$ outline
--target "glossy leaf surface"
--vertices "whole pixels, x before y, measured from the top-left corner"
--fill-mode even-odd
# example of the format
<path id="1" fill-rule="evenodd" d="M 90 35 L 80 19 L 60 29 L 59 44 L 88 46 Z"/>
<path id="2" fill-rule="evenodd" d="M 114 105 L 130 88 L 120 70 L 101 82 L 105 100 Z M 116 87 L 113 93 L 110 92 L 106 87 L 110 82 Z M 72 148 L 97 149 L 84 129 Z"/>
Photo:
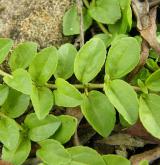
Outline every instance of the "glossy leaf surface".
<path id="1" fill-rule="evenodd" d="M 32 42 L 25 42 L 20 44 L 14 49 L 14 50 L 11 55 L 10 59 L 9 60 L 9 64 L 12 70 L 13 71 L 19 68 L 23 68 L 24 69 L 28 67 L 31 63 L 37 52 L 37 44 Z"/>
<path id="2" fill-rule="evenodd" d="M 110 79 L 115 79 L 120 78 L 124 76 L 134 69 L 138 63 L 140 58 L 140 46 L 138 42 L 135 38 L 129 37 L 123 37 L 123 38 L 115 40 L 116 41 L 112 42 L 111 47 L 109 50 L 106 63 L 106 73 L 112 78 Z"/>
<path id="3" fill-rule="evenodd" d="M 155 137 L 160 139 L 160 123 L 159 116 L 160 118 L 160 113 L 159 108 L 160 110 L 160 103 L 159 105 L 160 100 L 160 96 L 155 94 L 148 94 L 150 95 L 146 95 L 144 99 L 141 95 L 140 100 L 140 106 L 139 113 L 140 119 L 143 125 L 149 133 L 150 133 Z"/>
<path id="4" fill-rule="evenodd" d="M 32 88 L 31 99 L 34 109 L 34 110 L 36 114 L 39 119 L 44 119 L 49 113 L 49 112 L 51 109 L 54 103 L 54 100 L 53 95 L 50 89 L 49 89 L 45 87 L 37 87 L 33 85 Z"/>
<path id="5" fill-rule="evenodd" d="M 49 80 L 52 75 L 56 70 L 56 69 L 58 62 L 58 56 L 57 49 L 54 47 L 49 47 L 40 51 L 33 60 L 29 68 L 29 72 L 31 75 L 32 80 L 38 84 L 43 85 Z"/>
<path id="6" fill-rule="evenodd" d="M 58 63 L 56 71 L 54 74 L 54 75 L 56 78 L 59 77 L 65 79 L 67 79 L 71 77 L 74 72 L 74 62 L 77 52 L 76 48 L 71 44 L 68 43 L 63 45 L 59 48 L 58 53 Z"/>
<path id="7" fill-rule="evenodd" d="M 92 38 L 90 41 L 86 42 L 87 43 L 83 46 L 82 46 L 77 55 L 75 59 L 74 68 L 74 72 L 78 80 L 83 83 L 87 83 L 93 79 L 100 71 L 105 61 L 106 55 L 106 48 L 102 40 L 98 38 Z"/>
<path id="8" fill-rule="evenodd" d="M 8 76 L 5 76 L 3 79 L 6 84 L 12 88 L 18 91 L 24 93 L 22 94 L 30 95 L 30 94 L 32 90 L 32 82 L 31 78 L 29 74 L 26 70 L 22 69 L 18 69 L 16 70 L 12 73 L 12 77 Z"/>
<path id="9" fill-rule="evenodd" d="M 63 144 L 64 144 L 69 141 L 75 132 L 77 128 L 77 119 L 74 117 L 66 115 L 60 115 L 62 116 L 58 116 L 58 118 L 61 122 L 61 126 L 60 127 L 52 137 L 54 139 L 62 143 Z"/>
<path id="10" fill-rule="evenodd" d="M 83 102 L 81 105 L 82 112 L 85 117 L 92 127 L 102 136 L 106 137 L 110 134 L 114 127 L 115 121 L 116 120 L 114 107 L 112 105 L 106 96 L 100 92 L 96 91 L 92 91 L 90 92 L 89 92 L 88 96 L 85 96 L 84 94 Z"/>
<path id="11" fill-rule="evenodd" d="M 136 92 L 134 90 L 129 84 L 122 80 L 114 80 L 110 82 L 108 83 L 110 84 L 105 84 L 105 92 L 108 97 L 110 101 L 115 107 L 117 110 L 129 124 L 133 125 L 137 120 L 138 118 L 138 114 L 139 108 L 137 96 Z"/>
<path id="12" fill-rule="evenodd" d="M 27 116 L 25 120 L 25 124 L 29 129 L 29 138 L 33 141 L 40 141 L 44 140 L 48 138 L 52 135 L 54 134 L 61 124 L 61 122 L 58 118 L 53 115 L 49 115 L 44 118 L 46 119 L 40 120 L 38 119 L 35 113 L 32 113 L 28 115 Z"/>
<path id="13" fill-rule="evenodd" d="M 60 78 L 58 78 L 55 83 L 57 88 L 58 89 L 54 91 L 55 100 L 55 104 L 59 106 L 70 107 L 74 107 L 80 105 L 82 101 L 82 97 L 80 92 L 72 85 L 70 84 L 66 81 Z"/>

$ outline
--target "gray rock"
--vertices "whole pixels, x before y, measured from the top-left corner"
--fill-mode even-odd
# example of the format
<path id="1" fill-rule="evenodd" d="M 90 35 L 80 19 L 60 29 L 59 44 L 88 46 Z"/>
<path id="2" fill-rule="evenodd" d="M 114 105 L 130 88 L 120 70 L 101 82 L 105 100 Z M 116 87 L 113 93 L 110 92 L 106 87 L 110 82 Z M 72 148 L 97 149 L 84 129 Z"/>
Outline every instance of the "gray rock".
<path id="1" fill-rule="evenodd" d="M 14 39 L 16 43 L 20 43 L 19 42 L 28 40 L 29 41 L 33 41 L 38 42 L 41 48 L 46 47 L 50 45 L 59 45 L 68 41 L 68 38 L 63 36 L 62 31 L 62 20 L 63 16 L 66 11 L 70 6 L 72 4 L 72 0 L 0 0 L 0 37 L 6 37 Z"/>

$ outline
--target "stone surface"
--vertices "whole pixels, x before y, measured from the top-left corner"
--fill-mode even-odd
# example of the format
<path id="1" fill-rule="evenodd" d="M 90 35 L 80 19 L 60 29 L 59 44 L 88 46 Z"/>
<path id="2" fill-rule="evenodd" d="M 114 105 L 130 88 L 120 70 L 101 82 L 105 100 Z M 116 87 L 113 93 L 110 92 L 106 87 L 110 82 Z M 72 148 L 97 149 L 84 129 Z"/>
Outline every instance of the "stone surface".
<path id="1" fill-rule="evenodd" d="M 59 45 L 68 41 L 68 38 L 63 36 L 62 31 L 62 20 L 63 16 L 66 11 L 70 6 L 72 4 L 72 0 L 0 0 L 0 37 L 6 37 L 14 39 L 16 42 L 26 41 L 26 40 L 38 42 L 41 48 L 51 45 Z"/>

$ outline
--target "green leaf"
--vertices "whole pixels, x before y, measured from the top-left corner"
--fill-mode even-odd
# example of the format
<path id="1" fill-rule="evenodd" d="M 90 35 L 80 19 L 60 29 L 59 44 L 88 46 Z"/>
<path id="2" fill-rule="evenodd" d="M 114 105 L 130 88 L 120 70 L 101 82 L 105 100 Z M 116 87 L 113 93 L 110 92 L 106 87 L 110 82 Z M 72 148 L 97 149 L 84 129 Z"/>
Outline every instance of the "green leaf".
<path id="1" fill-rule="evenodd" d="M 55 100 L 55 104 L 59 106 L 70 107 L 74 107 L 80 105 L 82 101 L 82 96 L 81 94 L 74 86 L 70 84 L 66 81 L 60 78 L 57 78 L 55 83 L 57 88 L 58 89 L 54 91 Z"/>
<path id="2" fill-rule="evenodd" d="M 13 89 L 9 89 L 9 94 L 6 101 L 5 102 L 2 107 L 2 111 L 8 116 L 12 118 L 16 118 L 20 116 L 26 111 L 29 104 L 30 98 L 29 96 L 17 91 Z"/>
<path id="3" fill-rule="evenodd" d="M 56 48 L 54 47 L 49 47 L 44 49 L 40 52 L 39 52 L 33 60 L 29 68 L 29 72 L 31 75 L 32 80 L 38 84 L 43 85 L 49 80 L 52 75 L 56 70 L 56 69 L 58 62 L 58 53 Z"/>
<path id="4" fill-rule="evenodd" d="M 80 34 L 80 18 L 77 11 L 77 7 L 76 6 L 72 6 L 65 14 L 63 18 L 63 34 L 67 36 L 70 35 Z M 88 13 L 88 9 L 87 11 L 84 7 L 83 10 L 83 23 L 84 27 L 83 28 L 85 32 L 89 27 L 90 27 L 92 23 L 92 19 Z"/>
<path id="5" fill-rule="evenodd" d="M 93 36 L 96 38 L 98 38 L 102 40 L 106 46 L 108 48 L 110 45 L 112 41 L 112 37 L 110 35 L 103 33 L 101 33 Z"/>
<path id="6" fill-rule="evenodd" d="M 131 6 L 131 0 L 119 0 L 121 9 L 122 15 L 121 19 L 116 22 L 115 24 L 111 25 L 108 26 L 110 32 L 114 34 L 122 34 L 122 33 L 124 34 L 130 31 L 132 27 L 132 12 L 130 4 Z"/>
<path id="7" fill-rule="evenodd" d="M 80 146 L 76 146 L 78 147 L 72 147 L 67 149 L 69 153 L 70 153 L 72 158 L 72 162 L 71 165 L 105 165 L 105 163 L 101 156 L 94 150 L 88 147 Z"/>
<path id="8" fill-rule="evenodd" d="M 155 91 L 159 92 L 160 90 L 160 69 L 158 69 L 158 70 L 151 74 L 147 79 L 145 83 L 148 88 L 149 89 L 153 91 Z"/>
<path id="9" fill-rule="evenodd" d="M 106 49 L 104 44 L 102 40 L 98 38 L 92 38 L 91 40 L 87 42 L 84 46 L 82 46 L 75 59 L 74 68 L 74 72 L 78 80 L 84 83 L 84 84 L 87 83 L 93 79 L 100 71 L 105 61 L 106 55 Z"/>
<path id="10" fill-rule="evenodd" d="M 14 50 L 9 60 L 9 66 L 11 67 L 12 71 L 13 71 L 19 68 L 23 68 L 24 69 L 28 67 L 32 61 L 36 54 L 37 50 L 37 44 L 33 42 L 25 42 L 20 44 L 14 49 Z"/>
<path id="11" fill-rule="evenodd" d="M 0 38 L 0 64 L 4 61 L 9 52 L 13 45 L 13 41 L 11 39 L 5 38 Z"/>
<path id="12" fill-rule="evenodd" d="M 0 84 L 0 106 L 2 106 L 6 100 L 8 96 L 9 90 L 9 89 L 6 85 L 2 84 L 4 85 Z"/>
<path id="13" fill-rule="evenodd" d="M 120 123 L 123 127 L 128 128 L 126 127 L 131 127 L 131 125 L 125 120 L 121 114 L 119 114 L 119 117 Z"/>
<path id="14" fill-rule="evenodd" d="M 8 150 L 12 150 L 16 148 L 18 144 L 19 138 L 19 128 L 17 124 L 14 120 L 9 118 L 5 116 L 2 116 L 1 114 L 0 123 L 0 140 Z"/>
<path id="15" fill-rule="evenodd" d="M 58 119 L 62 122 L 61 126 L 52 137 L 54 139 L 62 143 L 63 144 L 64 144 L 69 141 L 72 136 L 75 132 L 77 128 L 77 119 L 74 117 L 66 115 L 60 115 L 62 116 L 58 116 Z"/>
<path id="16" fill-rule="evenodd" d="M 32 88 L 32 83 L 31 78 L 29 74 L 26 70 L 20 69 L 15 70 L 12 74 L 12 78 L 11 76 L 5 76 L 3 79 L 6 84 L 12 88 L 27 95 L 30 95 Z"/>
<path id="17" fill-rule="evenodd" d="M 121 14 L 120 7 L 118 0 L 96 0 L 94 4 L 94 0 L 89 9 L 89 12 L 92 18 L 99 22 L 106 24 L 114 24 L 117 20 L 121 18 Z"/>
<path id="18" fill-rule="evenodd" d="M 155 71 L 159 69 L 158 61 L 156 60 L 155 62 L 155 59 L 148 58 L 146 61 L 146 68 L 147 68 L 152 71 Z"/>
<path id="19" fill-rule="evenodd" d="M 148 90 L 147 87 L 143 82 L 143 80 L 142 82 L 139 78 L 137 81 L 137 83 L 143 93 L 148 94 Z"/>
<path id="20" fill-rule="evenodd" d="M 108 96 L 106 96 L 100 92 L 96 91 L 92 91 L 90 92 L 89 92 L 88 96 L 86 96 L 84 95 L 83 103 L 81 105 L 82 112 L 85 117 L 90 124 L 98 133 L 104 137 L 106 137 L 110 134 L 114 127 L 116 118 L 115 113 L 114 107 L 112 105 L 109 101 L 107 97 Z"/>
<path id="21" fill-rule="evenodd" d="M 24 137 L 21 137 L 19 140 L 19 144 L 17 148 L 12 150 L 8 150 L 7 148 L 3 147 L 2 152 L 2 160 L 4 160 L 11 163 L 15 165 L 22 165 L 23 163 L 27 158 L 30 152 L 31 148 L 31 143 L 29 139 Z"/>
<path id="22" fill-rule="evenodd" d="M 118 42 L 120 41 L 118 40 L 122 40 L 120 39 L 125 38 L 129 36 L 126 34 L 120 34 L 118 35 L 113 35 L 111 45 L 113 45 L 117 43 Z M 137 42 L 139 43 L 138 40 Z M 136 40 L 137 40 L 137 39 L 136 38 Z"/>
<path id="23" fill-rule="evenodd" d="M 142 95 L 140 98 L 140 104 L 139 113 L 140 119 L 143 125 L 146 129 L 149 132 L 155 137 L 160 139 L 160 122 L 159 117 L 160 119 L 160 113 L 159 108 L 160 110 L 160 103 L 159 105 L 160 100 L 160 96 L 155 94 L 150 94 L 146 95 L 143 99 Z"/>
<path id="24" fill-rule="evenodd" d="M 56 141 L 51 139 L 47 139 L 49 140 L 43 140 L 45 141 L 39 142 L 39 143 L 41 147 L 42 148 L 38 150 L 36 154 L 37 154 L 37 158 L 38 156 L 43 162 L 47 164 L 52 165 L 54 161 L 54 164 L 56 165 L 60 165 L 64 164 L 65 165 L 69 165 L 71 161 L 71 159 L 70 155 L 59 142 Z"/>
<path id="25" fill-rule="evenodd" d="M 131 165 L 130 161 L 125 158 L 121 156 L 117 155 L 107 154 L 109 155 L 103 155 L 103 158 L 106 164 L 107 165 Z"/>
<path id="26" fill-rule="evenodd" d="M 68 43 L 63 45 L 59 48 L 58 53 L 58 63 L 56 71 L 54 74 L 54 75 L 56 78 L 61 77 L 59 78 L 67 79 L 71 77 L 73 75 L 74 71 L 74 62 L 77 52 L 76 48 L 71 44 Z"/>
<path id="27" fill-rule="evenodd" d="M 149 162 L 147 160 L 143 160 L 138 164 L 141 165 L 149 165 Z"/>
<path id="28" fill-rule="evenodd" d="M 49 112 L 51 109 L 54 103 L 54 98 L 52 93 L 51 90 L 45 87 L 37 87 L 33 85 L 32 90 L 31 97 L 30 95 L 32 103 L 36 114 L 39 120 L 40 119 L 44 119 L 49 113 Z"/>
<path id="29" fill-rule="evenodd" d="M 138 42 L 135 38 L 131 37 L 123 37 L 123 38 L 116 40 L 113 43 L 112 41 L 111 47 L 109 50 L 106 63 L 106 73 L 112 78 L 110 79 L 115 79 L 120 78 L 124 76 L 134 69 L 137 64 L 138 64 L 140 57 L 140 46 Z"/>
<path id="30" fill-rule="evenodd" d="M 131 84 L 136 85 L 137 85 L 137 80 L 139 79 L 144 82 L 145 82 L 148 77 L 149 77 L 151 73 L 150 74 L 149 70 L 144 67 L 134 76 L 134 77 L 131 82 Z"/>
<path id="31" fill-rule="evenodd" d="M 28 135 L 31 140 L 36 142 L 44 140 L 48 138 L 55 133 L 58 128 L 60 127 L 61 123 L 61 122 L 58 118 L 53 115 L 49 115 L 44 118 L 46 119 L 40 120 L 38 119 L 35 113 L 32 113 L 28 115 L 27 116 L 24 122 L 27 127 L 28 129 L 29 127 L 29 130 Z"/>
<path id="32" fill-rule="evenodd" d="M 138 118 L 138 110 L 139 108 L 137 96 L 136 92 L 134 90 L 129 84 L 122 80 L 114 80 L 105 85 L 105 92 L 108 97 L 110 101 L 115 107 L 117 110 L 129 124 L 133 125 L 137 120 Z"/>

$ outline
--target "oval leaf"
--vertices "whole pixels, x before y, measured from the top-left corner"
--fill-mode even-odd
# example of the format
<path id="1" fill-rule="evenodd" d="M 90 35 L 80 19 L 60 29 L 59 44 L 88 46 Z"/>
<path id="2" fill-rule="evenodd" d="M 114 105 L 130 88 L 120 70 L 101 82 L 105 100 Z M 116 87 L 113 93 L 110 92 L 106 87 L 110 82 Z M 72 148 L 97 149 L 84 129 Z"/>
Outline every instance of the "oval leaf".
<path id="1" fill-rule="evenodd" d="M 15 70 L 12 74 L 12 76 L 5 76 L 3 79 L 6 84 L 12 88 L 27 95 L 30 95 L 32 88 L 32 83 L 31 78 L 29 74 L 26 70 L 20 69 Z"/>
<path id="2" fill-rule="evenodd" d="M 44 140 L 48 138 L 52 135 L 54 134 L 61 124 L 61 121 L 56 117 L 52 115 L 49 115 L 44 118 L 46 119 L 40 120 L 38 119 L 36 115 L 37 114 L 32 113 L 28 115 L 27 116 L 24 122 L 25 124 L 29 129 L 29 138 L 33 141 L 40 141 Z"/>
<path id="3" fill-rule="evenodd" d="M 70 35 L 80 34 L 80 16 L 79 18 L 77 8 L 76 6 L 72 6 L 65 14 L 63 18 L 63 34 L 67 36 Z M 83 28 L 85 32 L 88 28 L 89 28 L 92 23 L 92 19 L 88 13 L 88 9 L 87 11 L 84 7 L 83 12 L 83 22 L 84 28 Z"/>
<path id="4" fill-rule="evenodd" d="M 9 52 L 13 45 L 13 41 L 11 39 L 5 38 L 0 38 L 0 64 L 4 61 Z"/>
<path id="5" fill-rule="evenodd" d="M 149 94 L 145 96 L 145 98 L 144 99 L 141 95 L 140 100 L 140 106 L 139 113 L 140 119 L 143 125 L 146 129 L 149 132 L 155 137 L 160 139 L 160 123 L 159 116 L 160 118 L 160 113 L 159 108 L 160 110 L 160 103 L 159 105 L 160 100 L 160 96 L 155 94 Z"/>
<path id="6" fill-rule="evenodd" d="M 101 33 L 93 36 L 96 38 L 99 38 L 103 41 L 107 48 L 109 47 L 112 41 L 112 38 L 109 34 Z"/>
<path id="7" fill-rule="evenodd" d="M 110 79 L 115 79 L 120 78 L 124 76 L 134 69 L 137 64 L 138 64 L 140 57 L 140 45 L 136 39 L 132 37 L 123 37 L 123 38 L 116 40 L 112 43 L 111 47 L 109 50 L 106 63 L 106 73 L 112 78 Z"/>
<path id="8" fill-rule="evenodd" d="M 104 44 L 102 40 L 98 38 L 92 38 L 91 40 L 87 42 L 84 46 L 82 46 L 75 59 L 74 68 L 74 72 L 78 80 L 84 83 L 84 84 L 87 83 L 93 79 L 100 71 L 105 61 L 106 55 L 106 49 Z"/>
<path id="9" fill-rule="evenodd" d="M 88 96 L 86 96 L 84 95 L 83 103 L 81 105 L 82 112 L 85 117 L 90 124 L 98 133 L 104 137 L 106 137 L 110 134 L 114 127 L 116 118 L 115 116 L 115 112 L 114 108 L 105 95 L 100 92 L 96 91 L 93 91 L 89 92 Z"/>
<path id="10" fill-rule="evenodd" d="M 66 81 L 60 78 L 58 78 L 55 83 L 57 88 L 58 89 L 54 91 L 55 100 L 55 104 L 59 106 L 70 107 L 74 107 L 80 105 L 82 101 L 82 97 L 80 92 L 73 86 Z"/>
<path id="11" fill-rule="evenodd" d="M 158 70 L 151 74 L 147 79 L 145 83 L 148 89 L 150 89 L 150 90 L 159 92 L 160 90 L 160 69 L 158 69 Z"/>
<path id="12" fill-rule="evenodd" d="M 94 0 L 89 9 L 89 12 L 92 18 L 99 22 L 106 24 L 114 24 L 119 18 L 120 20 L 121 14 L 119 2 L 118 0 L 96 0 L 95 2 Z"/>
<path id="13" fill-rule="evenodd" d="M 75 47 L 71 44 L 68 43 L 63 45 L 59 48 L 58 53 L 58 63 L 56 71 L 54 74 L 54 75 L 56 78 L 61 77 L 59 78 L 67 79 L 71 77 L 74 72 L 74 63 L 75 57 L 77 53 L 77 51 Z"/>
<path id="14" fill-rule="evenodd" d="M 31 75 L 32 80 L 38 84 L 42 85 L 46 83 L 54 73 L 56 69 L 58 61 L 58 56 L 57 49 L 54 47 L 49 47 L 42 50 L 42 51 L 38 53 L 31 64 L 29 68 L 29 72 Z"/>
<path id="15" fill-rule="evenodd" d="M 31 97 L 30 95 L 32 103 L 36 114 L 39 120 L 40 119 L 44 119 L 49 113 L 49 112 L 51 109 L 54 103 L 53 95 L 50 89 L 49 89 L 45 87 L 37 87 L 33 85 L 32 90 Z"/>
<path id="16" fill-rule="evenodd" d="M 117 155 L 107 154 L 109 155 L 103 155 L 103 158 L 106 164 L 107 165 L 131 165 L 130 161 L 125 158 L 121 156 Z"/>
<path id="17" fill-rule="evenodd" d="M 8 96 L 9 90 L 9 88 L 5 85 L 0 84 L 0 106 L 2 106 L 6 100 Z"/>
<path id="18" fill-rule="evenodd" d="M 122 15 L 121 19 L 116 22 L 115 24 L 111 25 L 108 26 L 109 31 L 113 34 L 117 34 L 116 33 L 120 34 L 124 34 L 130 31 L 132 27 L 132 15 L 131 4 L 131 0 L 119 0 L 120 5 L 121 9 Z"/>
<path id="19" fill-rule="evenodd" d="M 57 117 L 59 118 L 58 119 L 62 122 L 61 126 L 52 137 L 54 139 L 62 143 L 63 144 L 64 144 L 69 141 L 72 136 L 75 132 L 77 127 L 77 119 L 74 117 L 66 115 L 62 115 Z"/>
<path id="20" fill-rule="evenodd" d="M 18 125 L 14 120 L 9 118 L 5 116 L 1 116 L 0 121 L 0 140 L 8 150 L 12 150 L 16 148 L 18 144 L 19 140 L 19 129 Z"/>
<path id="21" fill-rule="evenodd" d="M 108 83 L 110 84 L 105 84 L 105 92 L 111 102 L 115 107 L 117 110 L 129 124 L 133 125 L 137 120 L 138 118 L 138 112 L 139 107 L 138 102 L 137 95 L 133 88 L 127 83 L 122 80 L 114 80 L 110 82 Z"/>
<path id="22" fill-rule="evenodd" d="M 12 71 L 13 71 L 19 68 L 23 68 L 24 69 L 28 67 L 32 61 L 35 55 L 36 55 L 37 49 L 37 44 L 33 42 L 26 42 L 19 44 L 14 50 L 9 60 L 9 66 L 11 67 Z"/>
<path id="23" fill-rule="evenodd" d="M 2 160 L 4 160 L 11 163 L 15 165 L 19 165 L 23 164 L 23 163 L 27 158 L 30 152 L 31 148 L 31 143 L 29 139 L 25 137 L 26 138 L 22 137 L 24 138 L 21 137 L 19 141 L 19 144 L 17 148 L 13 150 L 8 150 L 7 148 L 3 147 L 2 152 Z"/>
<path id="24" fill-rule="evenodd" d="M 105 163 L 101 156 L 94 150 L 88 147 L 80 146 L 76 146 L 78 147 L 72 147 L 67 149 L 69 153 L 70 153 L 72 158 L 72 162 L 71 165 L 105 165 Z"/>
<path id="25" fill-rule="evenodd" d="M 37 154 L 37 155 L 44 163 L 52 165 L 54 161 L 54 163 L 55 165 L 70 164 L 71 160 L 70 154 L 68 153 L 60 143 L 54 140 L 50 139 L 46 140 L 43 140 L 45 141 L 39 142 L 39 143 L 41 147 L 42 148 L 38 150 L 36 154 Z"/>
<path id="26" fill-rule="evenodd" d="M 26 111 L 29 104 L 30 98 L 29 96 L 17 91 L 13 89 L 9 89 L 9 94 L 6 101 L 5 102 L 2 107 L 2 111 L 8 116 L 12 118 L 16 118 L 20 116 Z"/>

